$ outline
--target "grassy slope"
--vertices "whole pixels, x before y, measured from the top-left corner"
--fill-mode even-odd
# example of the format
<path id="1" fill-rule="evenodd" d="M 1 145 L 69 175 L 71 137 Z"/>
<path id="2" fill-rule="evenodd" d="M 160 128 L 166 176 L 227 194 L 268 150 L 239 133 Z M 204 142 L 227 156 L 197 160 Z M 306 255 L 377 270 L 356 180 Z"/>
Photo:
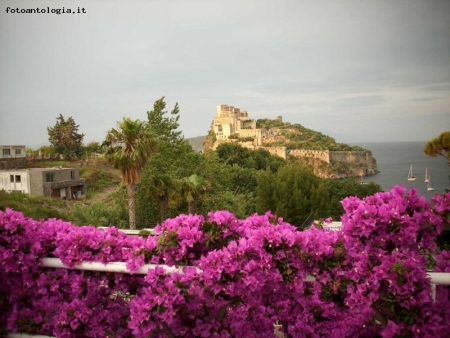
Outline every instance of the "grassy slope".
<path id="1" fill-rule="evenodd" d="M 0 190 L 0 210 L 4 210 L 10 208 L 24 213 L 24 215 L 36 219 L 58 218 L 71 221 L 73 209 L 82 205 L 90 205 L 96 203 L 101 203 L 107 206 L 110 201 L 108 197 L 111 194 L 120 186 L 120 175 L 119 171 L 113 168 L 103 159 L 93 159 L 95 160 L 65 161 L 50 161 L 28 162 L 28 168 L 39 167 L 43 168 L 52 167 L 78 168 L 80 172 L 80 176 L 86 180 L 88 194 L 86 200 L 74 201 L 69 201 L 52 198 L 37 196 L 33 196 L 20 193 L 7 193 Z"/>

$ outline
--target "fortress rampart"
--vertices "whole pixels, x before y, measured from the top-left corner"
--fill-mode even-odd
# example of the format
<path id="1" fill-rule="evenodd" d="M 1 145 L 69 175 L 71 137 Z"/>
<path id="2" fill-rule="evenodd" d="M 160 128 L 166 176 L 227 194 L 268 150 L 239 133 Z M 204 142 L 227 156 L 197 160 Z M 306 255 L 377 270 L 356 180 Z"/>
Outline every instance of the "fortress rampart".
<path id="1" fill-rule="evenodd" d="M 292 149 L 294 150 L 290 150 L 289 154 L 295 157 L 307 157 L 316 158 L 321 160 L 327 163 L 331 163 L 330 155 L 330 151 L 328 150 L 314 150 L 296 149 Z"/>
<path id="2" fill-rule="evenodd" d="M 286 156 L 287 152 L 286 147 L 258 147 L 259 149 L 263 149 L 267 151 L 272 155 L 275 155 L 280 157 L 284 159 L 285 159 L 288 157 Z"/>

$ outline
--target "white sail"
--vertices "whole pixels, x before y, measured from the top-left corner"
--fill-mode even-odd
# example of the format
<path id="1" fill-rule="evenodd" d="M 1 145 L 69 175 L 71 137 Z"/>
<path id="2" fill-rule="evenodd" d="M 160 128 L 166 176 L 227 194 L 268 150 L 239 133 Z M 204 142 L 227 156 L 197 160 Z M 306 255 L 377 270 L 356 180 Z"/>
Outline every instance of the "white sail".
<path id="1" fill-rule="evenodd" d="M 416 178 L 413 174 L 413 167 L 411 164 L 410 169 L 408 175 L 408 181 L 412 181 L 416 180 Z"/>
<path id="2" fill-rule="evenodd" d="M 427 188 L 428 191 L 432 191 L 435 189 L 431 186 L 431 182 L 430 175 L 428 175 Z"/>

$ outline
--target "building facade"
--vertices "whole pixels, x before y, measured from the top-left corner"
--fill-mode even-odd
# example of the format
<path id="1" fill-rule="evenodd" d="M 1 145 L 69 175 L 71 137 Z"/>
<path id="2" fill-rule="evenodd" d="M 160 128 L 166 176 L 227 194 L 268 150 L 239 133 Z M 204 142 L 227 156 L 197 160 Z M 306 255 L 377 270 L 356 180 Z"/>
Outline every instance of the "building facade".
<path id="1" fill-rule="evenodd" d="M 256 128 L 256 121 L 249 118 L 247 111 L 241 110 L 235 107 L 227 105 L 217 105 L 216 115 L 212 123 L 212 130 L 215 134 L 216 140 L 221 141 L 228 140 L 232 134 L 240 138 L 254 138 L 254 145 L 262 145 L 262 130 Z"/>
<path id="2" fill-rule="evenodd" d="M 19 168 L 25 167 L 27 163 L 26 150 L 26 145 L 0 145 L 0 170 L 8 169 Z"/>
<path id="3" fill-rule="evenodd" d="M 0 190 L 4 190 L 8 192 L 19 191 L 31 195 L 44 196 L 65 199 L 76 199 L 86 194 L 86 180 L 79 177 L 79 171 L 75 168 L 67 168 L 55 167 L 53 168 L 37 168 L 0 170 Z"/>

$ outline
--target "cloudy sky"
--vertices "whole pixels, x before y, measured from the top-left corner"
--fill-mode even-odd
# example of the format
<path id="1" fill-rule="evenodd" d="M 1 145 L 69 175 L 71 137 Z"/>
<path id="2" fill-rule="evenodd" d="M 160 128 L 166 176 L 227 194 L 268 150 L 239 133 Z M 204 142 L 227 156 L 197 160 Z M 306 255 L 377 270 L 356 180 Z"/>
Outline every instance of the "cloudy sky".
<path id="1" fill-rule="evenodd" d="M 165 95 L 169 109 L 178 101 L 181 109 L 181 127 L 186 138 L 207 134 L 218 104 L 228 104 L 248 111 L 250 118 L 275 118 L 280 115 L 287 121 L 333 136 L 339 142 L 408 141 L 426 141 L 450 129 L 450 1 L 444 0 L 372 0 L 254 0 L 68 1 L 45 0 L 25 1 L 0 1 L 0 144 L 25 144 L 31 148 L 48 143 L 47 126 L 55 125 L 57 115 L 72 116 L 85 134 L 85 142 L 102 141 L 108 130 L 124 117 L 144 119 L 156 100 Z M 7 13 L 8 6 L 12 9 L 85 9 L 85 14 Z"/>

